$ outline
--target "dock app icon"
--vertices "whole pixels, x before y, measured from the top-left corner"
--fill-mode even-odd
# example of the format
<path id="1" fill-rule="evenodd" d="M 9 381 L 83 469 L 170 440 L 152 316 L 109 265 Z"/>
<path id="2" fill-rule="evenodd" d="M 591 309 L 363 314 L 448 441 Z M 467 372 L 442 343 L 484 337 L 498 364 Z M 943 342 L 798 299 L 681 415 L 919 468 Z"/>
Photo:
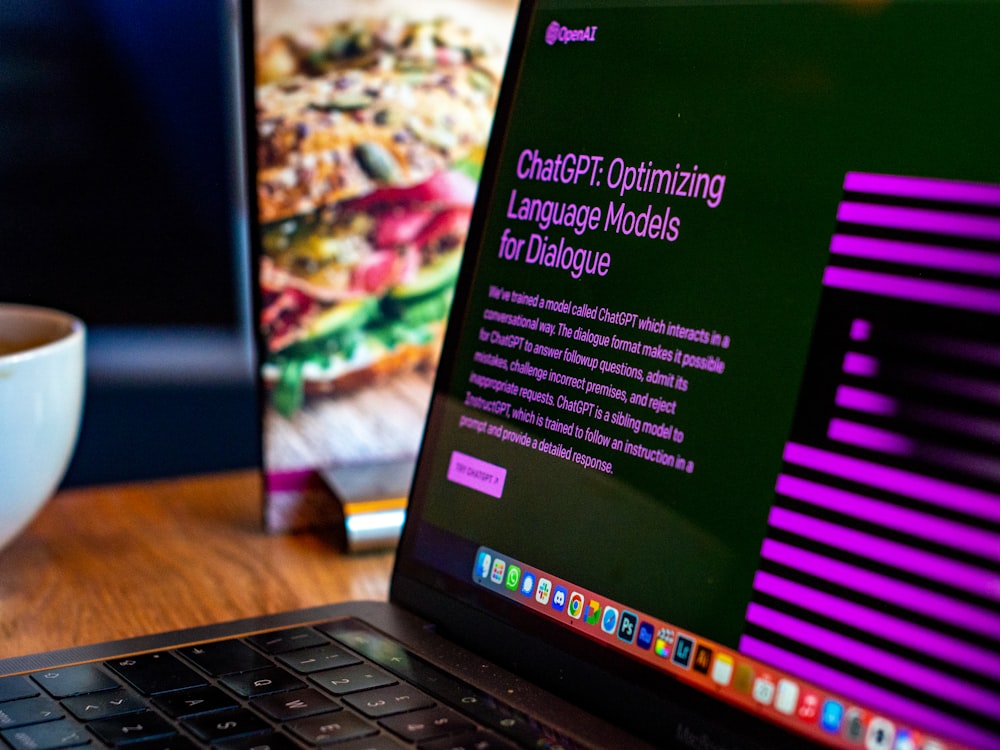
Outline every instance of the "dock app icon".
<path id="1" fill-rule="evenodd" d="M 608 634 L 615 634 L 618 623 L 619 611 L 614 607 L 610 606 L 606 606 L 601 621 L 601 627 L 602 631 Z"/>
<path id="2" fill-rule="evenodd" d="M 548 604 L 552 591 L 552 584 L 550 580 L 546 578 L 540 578 L 536 587 L 535 600 L 543 606 Z"/>
<path id="3" fill-rule="evenodd" d="M 567 604 L 568 592 L 566 588 L 562 586 L 556 586 L 552 598 L 552 605 L 553 609 L 560 612 L 564 610 Z"/>
<path id="4" fill-rule="evenodd" d="M 490 581 L 496 584 L 501 584 L 504 580 L 506 568 L 506 564 L 504 560 L 498 558 L 494 560 L 491 572 Z"/>
<path id="5" fill-rule="evenodd" d="M 574 619 L 580 619 L 583 614 L 584 608 L 584 598 L 583 594 L 574 591 L 570 596 L 567 611 L 570 616 Z"/>

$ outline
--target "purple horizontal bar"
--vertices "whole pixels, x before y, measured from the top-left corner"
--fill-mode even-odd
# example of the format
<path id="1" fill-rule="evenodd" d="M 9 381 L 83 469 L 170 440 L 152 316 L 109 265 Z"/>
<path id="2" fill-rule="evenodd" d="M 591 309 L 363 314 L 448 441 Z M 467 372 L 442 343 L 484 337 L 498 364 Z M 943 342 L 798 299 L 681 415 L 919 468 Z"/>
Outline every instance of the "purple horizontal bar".
<path id="1" fill-rule="evenodd" d="M 846 191 L 924 199 L 938 200 L 988 206 L 1000 206 L 1000 185 L 929 178 L 854 172 L 850 172 L 845 175 L 844 187 Z"/>
<path id="2" fill-rule="evenodd" d="M 918 404 L 906 404 L 905 413 L 907 419 L 936 426 L 943 429 L 1000 443 L 1000 421 Z M 873 415 L 888 417 L 895 417 L 903 410 L 898 400 L 880 393 L 847 385 L 839 385 L 835 393 L 834 403 L 838 407 Z"/>
<path id="3" fill-rule="evenodd" d="M 1000 736 L 961 721 L 948 713 L 928 707 L 885 689 L 877 687 L 806 658 L 789 652 L 745 634 L 741 638 L 739 650 L 746 655 L 825 687 L 830 690 L 863 703 L 867 708 L 891 714 L 894 719 L 912 722 L 916 729 L 938 735 L 951 742 L 959 742 L 971 747 L 989 748 L 998 746 Z"/>
<path id="4" fill-rule="evenodd" d="M 928 388 L 1000 406 L 1000 384 L 993 380 L 939 372 L 927 369 L 915 369 L 901 373 L 907 381 Z"/>
<path id="5" fill-rule="evenodd" d="M 996 344 L 982 341 L 957 339 L 945 336 L 936 336 L 923 333 L 914 342 L 921 350 L 933 352 L 935 354 L 946 354 L 953 357 L 975 362 L 981 362 L 996 367 L 1000 367 L 1000 344 Z"/>
<path id="6" fill-rule="evenodd" d="M 916 443 L 911 439 L 893 432 L 843 419 L 835 418 L 829 422 L 827 437 L 832 440 L 887 454 L 906 457 L 913 456 L 916 450 Z"/>
<path id="7" fill-rule="evenodd" d="M 869 390 L 846 385 L 839 385 L 835 394 L 835 406 L 880 416 L 895 416 L 899 411 L 899 402 L 894 398 Z"/>
<path id="8" fill-rule="evenodd" d="M 894 275 L 833 266 L 827 266 L 822 280 L 824 286 L 890 298 L 995 315 L 1000 313 L 1000 292 L 971 286 Z"/>
<path id="9" fill-rule="evenodd" d="M 995 533 L 905 508 L 893 504 L 782 473 L 778 478 L 775 489 L 778 494 L 898 531 L 946 546 L 963 550 L 990 560 L 1000 563 L 1000 535 Z"/>
<path id="10" fill-rule="evenodd" d="M 964 590 L 991 601 L 1000 602 L 1000 575 L 993 572 L 870 534 L 854 530 L 779 507 L 772 507 L 768 519 L 768 525 L 885 565 L 914 574 L 945 585 Z"/>
<path id="11" fill-rule="evenodd" d="M 851 235 L 835 234 L 832 239 L 830 249 L 831 253 L 835 254 L 952 271 L 969 273 L 981 276 L 1000 277 L 1000 255 L 984 252 L 891 240 L 877 239 Z"/>
<path id="12" fill-rule="evenodd" d="M 972 476 L 995 481 L 1000 475 L 1000 460 L 994 455 L 986 455 L 961 449 L 937 445 L 920 451 L 919 459 L 925 462 L 945 467 Z"/>
<path id="13" fill-rule="evenodd" d="M 764 539 L 760 555 L 766 559 L 840 586 L 881 600 L 910 611 L 914 611 L 965 630 L 972 631 L 996 641 L 1000 632 L 1000 615 L 974 605 L 890 577 L 770 539 Z"/>
<path id="14" fill-rule="evenodd" d="M 923 653 L 946 655 L 949 662 L 962 664 L 966 669 L 994 678 L 1000 673 L 1000 655 L 962 640 L 855 603 L 779 577 L 763 571 L 757 571 L 753 586 L 754 590 L 780 599 L 823 616 Z"/>
<path id="15" fill-rule="evenodd" d="M 783 458 L 789 463 L 812 469 L 865 485 L 889 491 L 896 494 L 954 510 L 994 522 L 1000 522 L 1000 496 L 993 493 L 964 486 L 864 460 L 850 457 L 789 441 L 785 447 Z"/>
<path id="16" fill-rule="evenodd" d="M 914 406 L 906 408 L 907 417 L 930 424 L 962 434 L 982 438 L 1000 445 L 1000 421 L 987 418 L 958 413 L 931 407 Z"/>
<path id="17" fill-rule="evenodd" d="M 871 672 L 882 675 L 898 682 L 916 687 L 922 692 L 938 699 L 952 702 L 992 718 L 1000 707 L 1000 694 L 972 685 L 961 679 L 830 630 L 752 602 L 747 607 L 747 621 L 803 644 L 858 665 Z"/>
<path id="18" fill-rule="evenodd" d="M 880 205 L 848 201 L 843 201 L 838 205 L 837 220 L 841 222 L 891 228 L 909 231 L 924 232 L 968 238 L 990 240 L 1000 240 L 1000 219 L 991 217 L 965 213 Z"/>
<path id="19" fill-rule="evenodd" d="M 873 357 L 855 352 L 846 352 L 844 358 L 842 368 L 846 374 L 862 377 L 873 377 L 877 376 L 879 368 L 879 361 Z"/>

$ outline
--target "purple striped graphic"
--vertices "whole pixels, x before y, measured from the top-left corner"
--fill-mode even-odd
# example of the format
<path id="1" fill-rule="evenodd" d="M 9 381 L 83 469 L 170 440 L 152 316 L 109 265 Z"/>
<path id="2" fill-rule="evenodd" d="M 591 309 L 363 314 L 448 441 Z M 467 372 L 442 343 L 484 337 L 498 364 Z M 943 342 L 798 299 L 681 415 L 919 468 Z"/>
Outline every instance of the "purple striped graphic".
<path id="1" fill-rule="evenodd" d="M 857 591 L 872 597 L 982 635 L 995 640 L 1000 632 L 1000 616 L 980 607 L 837 560 L 770 539 L 764 539 L 761 556 L 766 559 L 851 590 Z"/>
<path id="2" fill-rule="evenodd" d="M 868 644 L 755 603 L 750 603 L 747 612 L 748 621 L 775 633 L 859 665 L 872 672 L 883 675 L 901 683 L 916 686 L 925 693 L 992 716 L 1000 709 L 1000 695 L 937 670 L 884 651 Z"/>
<path id="3" fill-rule="evenodd" d="M 985 240 L 1000 240 L 1000 219 L 963 213 L 901 207 L 844 201 L 838 205 L 837 220 L 841 222 L 859 224 Z"/>
<path id="4" fill-rule="evenodd" d="M 812 469 L 855 482 L 988 520 L 1000 522 L 1000 496 L 993 493 L 964 486 L 906 471 L 791 442 L 786 444 L 783 459 L 789 463 Z"/>
<path id="5" fill-rule="evenodd" d="M 871 706 L 876 706 L 899 719 L 914 723 L 924 730 L 943 735 L 973 747 L 996 747 L 1000 740 L 999 736 L 961 721 L 950 715 L 839 672 L 809 659 L 799 656 L 750 636 L 743 635 L 740 644 L 740 652 L 793 674 L 808 675 L 811 680 L 835 692 L 851 697 L 861 703 Z"/>
<path id="6" fill-rule="evenodd" d="M 1000 206 L 1000 186 L 984 183 L 964 182 L 940 179 L 854 172 L 850 172 L 845 175 L 844 187 L 846 191 L 963 203 L 987 206 Z"/>
<path id="7" fill-rule="evenodd" d="M 844 357 L 842 368 L 844 373 L 860 377 L 873 377 L 877 376 L 879 369 L 879 363 L 877 359 L 873 357 L 855 352 L 847 352 Z"/>
<path id="8" fill-rule="evenodd" d="M 900 406 L 896 399 L 873 391 L 845 385 L 839 385 L 835 395 L 835 406 L 880 416 L 896 416 Z"/>
<path id="9" fill-rule="evenodd" d="M 899 456 L 910 457 L 916 452 L 916 443 L 911 439 L 893 432 L 834 417 L 829 423 L 827 437 L 832 440 L 883 453 Z"/>
<path id="10" fill-rule="evenodd" d="M 981 276 L 1000 277 L 1000 256 L 990 253 L 939 246 L 840 234 L 834 234 L 829 251 L 834 254 L 937 269 L 969 273 Z"/>
<path id="11" fill-rule="evenodd" d="M 1000 602 L 1000 575 L 989 571 L 870 534 L 854 530 L 778 507 L 772 507 L 768 520 L 769 525 L 876 562 L 956 588 L 964 590 L 991 601 Z"/>
<path id="12" fill-rule="evenodd" d="M 753 584 L 755 590 L 782 600 L 879 637 L 890 636 L 892 641 L 909 647 L 921 653 L 946 654 L 949 660 L 960 663 L 966 668 L 992 678 L 1000 673 L 1000 655 L 939 632 L 826 593 L 802 585 L 759 570 Z"/>
<path id="13" fill-rule="evenodd" d="M 824 270 L 823 282 L 824 286 L 848 290 L 883 297 L 990 314 L 1000 314 L 1000 292 L 970 286 L 833 266 L 829 266 Z"/>
<path id="14" fill-rule="evenodd" d="M 940 518 L 854 493 L 830 487 L 797 477 L 781 474 L 778 478 L 775 489 L 778 494 L 859 519 L 943 545 L 964 550 L 1000 564 L 1000 535 L 949 520 Z"/>

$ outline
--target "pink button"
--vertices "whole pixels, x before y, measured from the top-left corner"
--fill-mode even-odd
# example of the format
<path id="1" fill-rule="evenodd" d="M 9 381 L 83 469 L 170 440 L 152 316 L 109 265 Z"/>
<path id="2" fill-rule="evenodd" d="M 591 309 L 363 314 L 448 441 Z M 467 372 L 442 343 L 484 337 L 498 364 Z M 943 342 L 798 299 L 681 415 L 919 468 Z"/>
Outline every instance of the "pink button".
<path id="1" fill-rule="evenodd" d="M 507 471 L 503 468 L 454 450 L 450 460 L 447 477 L 449 481 L 456 483 L 491 496 L 497 498 L 502 496 Z"/>

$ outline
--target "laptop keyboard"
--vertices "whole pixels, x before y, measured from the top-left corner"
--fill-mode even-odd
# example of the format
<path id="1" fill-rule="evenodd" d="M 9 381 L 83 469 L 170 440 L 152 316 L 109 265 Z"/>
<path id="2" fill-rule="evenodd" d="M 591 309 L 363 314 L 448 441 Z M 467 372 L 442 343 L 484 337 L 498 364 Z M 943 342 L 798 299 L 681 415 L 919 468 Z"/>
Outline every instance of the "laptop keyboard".
<path id="1" fill-rule="evenodd" d="M 51 750 L 89 746 L 126 747 L 130 750 L 187 750 L 208 746 L 222 750 L 286 750 L 333 745 L 339 750 L 387 750 L 409 747 L 432 750 L 508 750 L 515 747 L 570 748 L 576 745 L 539 722 L 412 654 L 402 645 L 357 620 L 347 619 L 312 627 L 301 627 L 56 669 L 0 679 L 0 747 L 16 750 Z"/>

